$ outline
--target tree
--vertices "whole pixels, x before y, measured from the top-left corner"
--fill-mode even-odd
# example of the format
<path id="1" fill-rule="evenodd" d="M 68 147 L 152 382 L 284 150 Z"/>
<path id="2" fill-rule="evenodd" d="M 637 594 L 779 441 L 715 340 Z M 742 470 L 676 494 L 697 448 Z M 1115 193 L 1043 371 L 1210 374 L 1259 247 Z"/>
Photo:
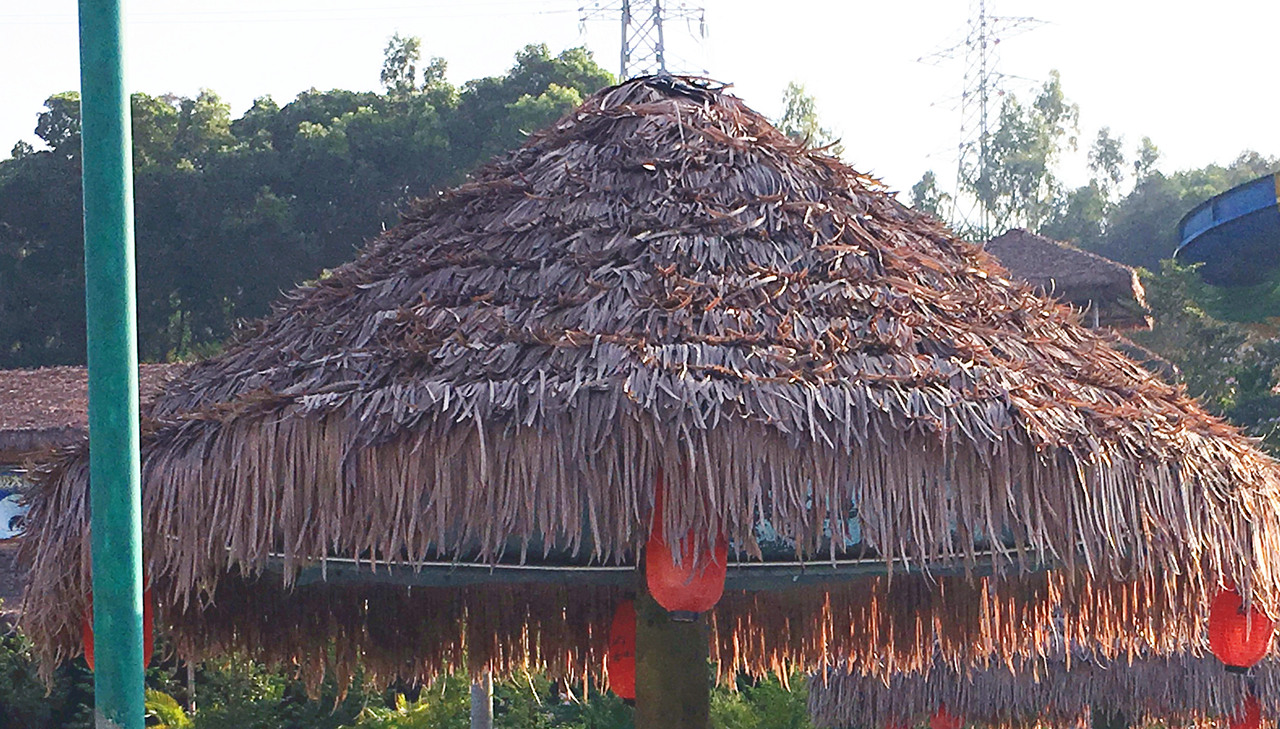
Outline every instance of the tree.
<path id="1" fill-rule="evenodd" d="M 1251 332 L 1242 326 L 1216 319 L 1209 309 L 1222 307 L 1223 292 L 1206 286 L 1193 269 L 1165 260 L 1157 275 L 1144 271 L 1143 280 L 1155 324 L 1150 332 L 1134 332 L 1132 338 L 1176 365 L 1189 393 L 1201 401 L 1211 411 L 1245 428 L 1250 434 L 1264 439 L 1264 444 L 1273 454 L 1280 451 L 1280 396 L 1275 392 L 1280 376 L 1280 339 Z"/>
<path id="2" fill-rule="evenodd" d="M 1025 106 L 1011 93 L 1003 101 L 995 130 L 986 141 L 988 164 L 986 171 L 973 167 L 961 170 L 963 187 L 973 194 L 992 216 L 995 231 L 1021 225 L 1036 231 L 1052 214 L 1061 188 L 1053 169 L 1064 148 L 1074 148 L 1079 109 L 1065 99 L 1059 74 L 1054 70 L 1030 106 Z"/>
<path id="3" fill-rule="evenodd" d="M 63 92 L 49 97 L 45 102 L 45 110 L 40 113 L 35 132 L 51 150 L 60 155 L 69 158 L 78 158 L 80 151 L 80 97 L 78 92 Z"/>
<path id="4" fill-rule="evenodd" d="M 1105 126 L 1099 130 L 1096 138 L 1088 154 L 1088 165 L 1093 174 L 1093 182 L 1106 200 L 1113 200 L 1119 193 L 1121 184 L 1124 180 L 1126 160 L 1123 151 L 1123 138 L 1111 136 L 1110 128 Z"/>
<path id="5" fill-rule="evenodd" d="M 1052 215 L 1036 232 L 1056 240 L 1068 242 L 1086 249 L 1094 250 L 1100 247 L 1113 205 L 1096 179 L 1087 184 L 1071 191 L 1057 201 Z"/>
<path id="6" fill-rule="evenodd" d="M 783 114 L 776 123 L 777 127 L 790 137 L 814 147 L 825 148 L 831 155 L 840 156 L 843 152 L 843 148 L 835 134 L 821 125 L 817 111 L 817 100 L 799 82 L 793 81 L 787 85 L 783 95 Z"/>
<path id="7" fill-rule="evenodd" d="M 1245 152 L 1227 166 L 1211 165 L 1202 168 L 1177 172 L 1167 176 L 1153 169 L 1159 152 L 1147 139 L 1139 148 L 1138 159 L 1142 168 L 1133 189 L 1109 209 L 1106 216 L 1105 232 L 1095 243 L 1085 245 L 1105 256 L 1127 264 L 1158 271 L 1161 260 L 1171 257 L 1178 245 L 1177 225 L 1183 216 L 1199 203 L 1234 186 L 1274 171 L 1280 167 L 1280 159 L 1266 157 L 1255 152 Z"/>
<path id="8" fill-rule="evenodd" d="M 1143 136 L 1133 163 L 1135 183 L 1139 183 L 1156 171 L 1156 165 L 1159 160 L 1160 152 L 1149 136 Z"/>
<path id="9" fill-rule="evenodd" d="M 421 39 L 415 36 L 402 37 L 396 32 L 389 41 L 384 51 L 384 58 L 380 79 L 388 94 L 407 94 L 417 89 L 417 65 L 421 58 Z"/>
<path id="10" fill-rule="evenodd" d="M 923 174 L 921 179 L 911 187 L 911 206 L 922 212 L 932 215 L 940 220 L 947 220 L 945 208 L 949 206 L 951 198 L 947 193 L 943 192 L 938 188 L 936 175 L 931 169 Z"/>
<path id="11" fill-rule="evenodd" d="M 474 81 L 459 90 L 446 81 L 444 60 L 421 64 L 419 40 L 393 36 L 383 66 L 387 91 L 306 90 L 285 105 L 263 96 L 237 119 L 217 94 L 205 89 L 193 97 L 139 94 L 132 97 L 140 354 L 148 361 L 207 355 L 244 319 L 263 315 L 281 292 L 351 258 L 360 244 L 398 221 L 399 212 L 415 198 L 461 181 L 479 162 L 525 142 L 528 133 L 549 124 L 613 78 L 582 48 L 552 54 L 544 44 L 524 47 L 507 74 Z M 79 148 L 79 96 L 70 92 L 50 96 L 37 126 L 46 148 L 16 147 L 12 158 L 0 160 L 0 367 L 83 363 L 85 346 Z"/>

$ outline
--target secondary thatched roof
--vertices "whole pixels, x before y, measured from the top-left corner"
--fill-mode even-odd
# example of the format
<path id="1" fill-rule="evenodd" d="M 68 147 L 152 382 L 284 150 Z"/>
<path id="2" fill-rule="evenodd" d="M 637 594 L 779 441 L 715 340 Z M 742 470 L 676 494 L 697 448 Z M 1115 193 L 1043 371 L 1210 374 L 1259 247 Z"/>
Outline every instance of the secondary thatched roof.
<path id="1" fill-rule="evenodd" d="M 727 535 L 746 556 L 759 554 L 765 531 L 804 556 L 872 555 L 891 565 L 1012 570 L 1049 562 L 1103 577 L 1140 575 L 1195 601 L 1226 577 L 1267 605 L 1280 606 L 1280 485 L 1275 464 L 1238 433 L 1109 347 L 1070 312 L 1007 278 L 991 257 L 894 200 L 877 182 L 789 139 L 728 93 L 683 79 L 647 78 L 604 90 L 520 149 L 498 158 L 461 187 L 420 203 L 349 265 L 294 293 L 252 333 L 171 383 L 147 411 L 142 458 L 145 556 L 181 646 L 235 644 L 245 633 L 203 601 L 210 595 L 274 595 L 254 603 L 262 615 L 347 599 L 354 615 L 372 615 L 377 591 L 322 585 L 284 595 L 299 569 L 335 555 L 416 565 L 427 560 L 632 564 L 647 533 L 656 475 L 666 474 L 665 534 Z M 75 651 L 86 585 L 86 460 L 80 452 L 54 464 L 29 516 L 34 567 L 27 626 L 48 657 Z M 368 660 L 403 668 L 395 650 L 442 657 L 457 643 L 446 630 L 389 640 L 389 627 L 359 622 Z M 748 662 L 812 659 L 823 647 L 778 647 L 765 638 Z M 752 616 L 726 606 L 732 635 L 751 636 Z M 265 636 L 258 649 L 289 658 L 287 639 Z M 575 647 L 550 639 L 541 646 L 559 662 Z M 357 630 L 327 623 L 310 632 L 311 640 Z M 851 630 L 838 613 L 829 623 Z"/>
<path id="2" fill-rule="evenodd" d="M 85 436 L 88 422 L 87 371 L 84 367 L 61 366 L 32 369 L 0 370 L 0 464 L 18 464 L 38 452 L 79 443 Z M 139 369 L 140 398 L 144 402 L 150 401 L 167 381 L 177 375 L 184 365 L 162 364 L 142 364 Z"/>
<path id="3" fill-rule="evenodd" d="M 1103 720 L 1119 715 L 1124 726 L 1208 724 L 1237 715 L 1251 690 L 1256 695 L 1265 715 L 1275 716 L 1280 709 L 1280 667 L 1272 660 L 1259 665 L 1248 679 L 1225 672 L 1216 658 L 1183 653 L 1172 656 L 1111 660 L 1083 657 L 1068 661 L 1060 657 L 1030 659 L 965 671 L 939 665 L 927 674 L 900 674 L 886 678 L 836 669 L 811 679 L 809 691 L 809 711 L 814 726 L 836 729 L 913 726 L 942 706 L 974 725 L 1029 727 L 1039 726 L 1072 727 L 1090 726 L 1091 716 L 1101 712 Z M 1111 724 L 1104 720 L 1092 726 Z"/>
<path id="4" fill-rule="evenodd" d="M 1144 291 L 1135 269 L 1091 252 L 1020 229 L 1012 229 L 986 243 L 985 250 L 998 258 L 1013 276 L 1028 282 L 1044 294 L 1063 300 L 1086 312 L 1089 322 L 1120 329 L 1150 328 L 1149 312 Z"/>

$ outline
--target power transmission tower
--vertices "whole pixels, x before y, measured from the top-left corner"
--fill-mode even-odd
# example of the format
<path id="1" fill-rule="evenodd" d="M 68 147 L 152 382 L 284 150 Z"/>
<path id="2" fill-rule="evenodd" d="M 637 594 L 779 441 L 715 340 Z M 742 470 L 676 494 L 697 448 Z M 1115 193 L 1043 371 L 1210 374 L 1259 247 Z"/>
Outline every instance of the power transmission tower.
<path id="1" fill-rule="evenodd" d="M 669 72 L 664 24 L 683 20 L 691 29 L 696 21 L 698 38 L 706 38 L 705 8 L 686 6 L 683 2 L 673 8 L 662 0 L 615 0 L 611 2 L 599 2 L 580 8 L 580 23 L 601 19 L 621 20 L 620 80 L 637 76 Z M 675 68 L 675 72 L 686 72 L 692 69 Z"/>
<path id="2" fill-rule="evenodd" d="M 979 240 L 985 240 L 992 235 L 992 214 L 981 193 L 990 189 L 994 168 L 991 152 L 991 120 L 993 99 L 1004 94 L 1002 82 L 1005 76 L 997 71 L 998 46 L 1002 40 L 1032 29 L 1045 22 L 1031 17 L 998 16 L 989 12 L 992 3 L 987 0 L 971 0 L 971 8 L 964 39 L 956 44 L 920 59 L 924 62 L 939 62 L 964 58 L 963 90 L 960 99 L 961 133 L 958 147 L 957 186 L 955 212 L 959 222 Z"/>

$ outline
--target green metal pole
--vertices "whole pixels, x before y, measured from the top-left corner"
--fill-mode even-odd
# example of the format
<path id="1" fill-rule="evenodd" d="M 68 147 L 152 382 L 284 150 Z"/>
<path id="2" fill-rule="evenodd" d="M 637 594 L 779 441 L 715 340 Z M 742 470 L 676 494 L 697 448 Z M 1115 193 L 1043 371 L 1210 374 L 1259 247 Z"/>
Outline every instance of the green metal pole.
<path id="1" fill-rule="evenodd" d="M 87 330 L 88 338 L 90 461 L 95 651 L 95 718 L 98 729 L 141 729 L 144 725 L 144 680 L 142 612 L 140 485 L 134 244 L 129 99 L 123 79 L 121 0 L 79 0 Z"/>

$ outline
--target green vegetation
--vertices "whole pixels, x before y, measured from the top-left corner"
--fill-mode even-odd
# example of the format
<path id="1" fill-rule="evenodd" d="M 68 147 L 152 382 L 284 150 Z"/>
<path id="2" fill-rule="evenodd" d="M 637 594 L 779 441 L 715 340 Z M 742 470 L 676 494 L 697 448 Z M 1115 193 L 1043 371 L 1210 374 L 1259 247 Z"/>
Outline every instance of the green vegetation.
<path id="1" fill-rule="evenodd" d="M 382 70 L 383 92 L 305 91 L 283 106 L 264 96 L 237 119 L 215 92 L 204 90 L 194 98 L 136 93 L 132 98 L 135 170 L 140 354 L 149 362 L 210 354 L 231 333 L 237 321 L 262 315 L 281 292 L 353 257 L 356 246 L 392 224 L 411 199 L 460 182 L 467 172 L 494 154 L 519 145 L 528 133 L 549 124 L 613 78 L 580 47 L 553 56 L 542 44 L 524 47 L 507 74 L 453 86 L 444 79 L 446 63 L 437 57 L 422 63 L 419 40 L 396 36 L 388 44 Z M 45 148 L 19 143 L 0 165 L 0 368 L 79 363 L 85 358 L 80 179 L 79 96 L 68 91 L 50 96 L 35 128 Z"/>
<path id="2" fill-rule="evenodd" d="M 231 657 L 204 664 L 194 671 L 198 709 L 188 712 L 182 705 L 188 698 L 184 666 L 175 661 L 163 644 L 147 677 L 147 726 L 166 729 L 466 729 L 469 725 L 469 682 L 465 674 L 446 675 L 427 687 L 395 685 L 382 692 L 355 686 L 344 693 L 328 682 L 310 696 L 305 686 L 282 671 L 273 671 L 245 658 Z M 38 678 L 28 645 L 19 635 L 0 638 L 0 729 L 89 729 L 92 725 L 92 677 L 80 659 L 59 667 L 49 694 Z M 580 684 L 570 687 L 536 674 L 494 683 L 494 726 L 500 729 L 632 729 L 632 711 L 616 696 L 589 688 L 586 701 Z M 773 678 L 757 682 L 742 679 L 734 687 L 716 687 L 712 699 L 713 729 L 808 729 L 805 679 L 794 676 L 789 689 Z"/>

